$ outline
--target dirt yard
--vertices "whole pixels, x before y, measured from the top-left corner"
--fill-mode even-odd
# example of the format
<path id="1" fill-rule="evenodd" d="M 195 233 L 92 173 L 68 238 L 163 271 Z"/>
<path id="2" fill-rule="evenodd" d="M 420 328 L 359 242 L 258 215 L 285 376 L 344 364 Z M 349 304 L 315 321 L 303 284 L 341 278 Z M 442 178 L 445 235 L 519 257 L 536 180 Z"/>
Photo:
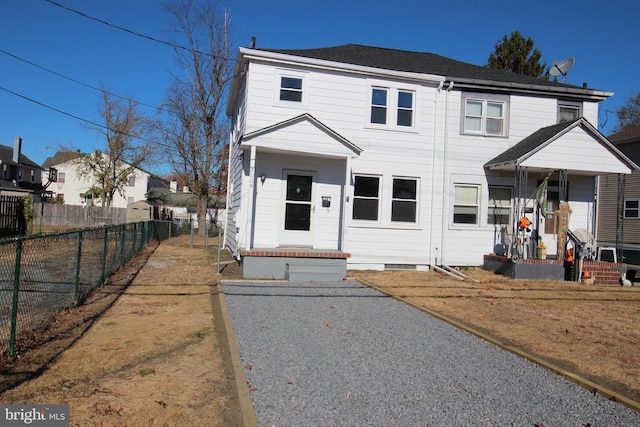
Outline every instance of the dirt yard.
<path id="1" fill-rule="evenodd" d="M 189 236 L 182 236 L 148 249 L 115 275 L 84 305 L 62 313 L 43 337 L 44 344 L 1 367 L 0 403 L 69 403 L 72 426 L 179 425 L 241 426 L 241 416 L 228 351 L 215 302 L 215 284 L 221 279 L 239 279 L 238 264 L 226 263 L 221 275 L 216 273 L 216 241 L 209 239 L 209 250 L 189 247 Z M 569 282 L 515 281 L 474 268 L 467 273 L 481 282 L 461 281 L 433 272 L 398 271 L 376 272 L 349 271 L 349 275 L 408 302 L 477 330 L 502 343 L 532 354 L 640 403 L 640 288 L 610 288 L 587 286 Z M 223 260 L 230 260 L 229 254 L 223 250 Z"/>

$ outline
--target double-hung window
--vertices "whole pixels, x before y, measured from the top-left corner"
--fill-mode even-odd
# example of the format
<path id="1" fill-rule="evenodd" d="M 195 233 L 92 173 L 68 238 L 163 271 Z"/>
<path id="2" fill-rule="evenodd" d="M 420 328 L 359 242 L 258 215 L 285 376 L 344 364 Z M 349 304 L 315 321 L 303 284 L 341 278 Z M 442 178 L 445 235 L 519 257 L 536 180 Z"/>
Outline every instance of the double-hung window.
<path id="1" fill-rule="evenodd" d="M 412 127 L 413 125 L 414 95 L 413 92 L 399 90 L 398 95 L 397 125 L 400 126 Z"/>
<path id="2" fill-rule="evenodd" d="M 370 89 L 370 106 L 369 123 L 373 125 L 382 125 L 388 128 L 405 129 L 414 127 L 415 113 L 415 91 L 388 87 L 372 86 Z"/>
<path id="3" fill-rule="evenodd" d="M 387 124 L 388 89 L 378 88 L 372 88 L 371 113 L 371 123 L 378 124 Z"/>
<path id="4" fill-rule="evenodd" d="M 402 222 L 415 223 L 417 216 L 417 180 L 409 178 L 393 178 L 393 187 L 391 211 L 391 222 Z"/>
<path id="5" fill-rule="evenodd" d="M 279 99 L 282 101 L 302 102 L 303 92 L 303 79 L 298 77 L 280 76 L 280 95 Z"/>
<path id="6" fill-rule="evenodd" d="M 508 187 L 489 186 L 489 192 L 488 211 L 487 224 L 502 225 L 506 225 L 510 223 L 512 199 L 512 189 Z"/>
<path id="7" fill-rule="evenodd" d="M 479 211 L 479 204 L 480 186 L 472 184 L 454 184 L 453 224 L 478 225 Z"/>
<path id="8" fill-rule="evenodd" d="M 135 175 L 130 175 L 128 178 L 128 186 L 130 187 L 134 187 L 136 182 L 136 178 Z"/>
<path id="9" fill-rule="evenodd" d="M 626 199 L 624 202 L 624 219 L 635 219 L 640 218 L 640 200 L 636 199 Z"/>
<path id="10" fill-rule="evenodd" d="M 65 172 L 58 172 L 57 179 L 57 183 L 64 183 L 65 181 Z"/>
<path id="11" fill-rule="evenodd" d="M 378 221 L 379 216 L 380 194 L 380 178 L 375 176 L 356 175 L 354 178 L 354 190 L 353 211 L 352 216 L 355 220 Z"/>
<path id="12" fill-rule="evenodd" d="M 489 136 L 506 136 L 508 127 L 507 119 L 508 109 L 508 98 L 503 95 L 495 95 L 490 97 L 486 95 L 468 94 L 463 94 L 464 104 L 462 122 L 462 133 Z"/>

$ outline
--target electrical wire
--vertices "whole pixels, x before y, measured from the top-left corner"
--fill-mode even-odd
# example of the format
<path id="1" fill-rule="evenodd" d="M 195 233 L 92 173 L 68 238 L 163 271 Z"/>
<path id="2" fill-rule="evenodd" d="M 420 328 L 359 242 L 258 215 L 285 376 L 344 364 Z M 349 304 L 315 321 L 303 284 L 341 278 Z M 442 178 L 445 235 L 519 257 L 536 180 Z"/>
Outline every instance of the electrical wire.
<path id="1" fill-rule="evenodd" d="M 142 141 L 154 144 L 167 148 L 174 148 L 167 144 L 157 141 L 151 140 L 123 132 L 95 122 L 67 112 L 43 103 L 11 90 L 0 86 L 0 90 L 2 90 L 13 95 L 43 107 L 52 110 L 56 112 L 89 124 L 109 131 L 114 132 L 133 138 L 138 139 Z"/>
<path id="2" fill-rule="evenodd" d="M 167 112 L 165 109 L 138 101 L 132 98 L 119 95 L 91 85 L 67 76 L 32 62 L 4 50 L 0 49 L 0 52 L 13 58 L 50 73 L 75 83 L 100 92 L 125 100 L 144 106 L 154 109 Z"/>
<path id="3" fill-rule="evenodd" d="M 216 55 L 198 50 L 189 48 L 170 42 L 152 37 L 111 23 L 102 19 L 91 16 L 84 13 L 51 0 L 43 0 L 49 3 L 68 11 L 79 15 L 83 17 L 100 23 L 108 26 L 128 33 L 158 43 L 166 45 L 170 47 L 211 57 L 215 59 L 222 59 L 235 61 L 235 59 L 230 59 L 222 56 Z"/>

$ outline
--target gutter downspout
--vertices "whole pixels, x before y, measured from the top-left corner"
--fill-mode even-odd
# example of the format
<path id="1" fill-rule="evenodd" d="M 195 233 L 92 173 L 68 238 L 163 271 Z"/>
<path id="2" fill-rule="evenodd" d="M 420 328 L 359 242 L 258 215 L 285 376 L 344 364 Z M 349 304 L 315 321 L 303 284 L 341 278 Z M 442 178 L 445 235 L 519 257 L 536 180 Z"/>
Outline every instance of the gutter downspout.
<path id="1" fill-rule="evenodd" d="M 446 243 L 446 233 L 449 215 L 448 214 L 448 197 L 449 193 L 448 166 L 448 144 L 449 122 L 450 93 L 454 85 L 454 81 L 450 81 L 446 90 L 445 109 L 445 114 L 443 158 L 443 168 L 442 183 L 443 187 L 442 204 L 442 223 L 440 249 L 440 261 L 441 265 L 445 264 Z"/>
<path id="2" fill-rule="evenodd" d="M 226 246 L 227 230 L 229 226 L 229 214 L 228 216 L 229 208 L 229 204 L 230 198 L 234 196 L 228 192 L 230 188 L 231 180 L 231 175 L 230 170 L 232 165 L 233 141 L 233 132 L 230 132 L 229 135 L 229 149 L 228 158 L 227 181 L 226 186 L 227 192 L 227 196 L 225 209 L 227 210 L 227 215 L 225 215 L 225 221 L 222 246 L 224 249 Z M 237 234 L 235 239 L 237 240 Z M 236 245 L 237 248 L 237 241 Z"/>
<path id="3" fill-rule="evenodd" d="M 434 221 L 435 215 L 435 185 L 434 185 L 436 177 L 437 151 L 437 129 L 439 108 L 440 95 L 445 81 L 441 81 L 438 86 L 436 93 L 436 97 L 434 101 L 435 106 L 435 110 L 433 132 L 432 170 L 431 179 L 431 222 L 429 236 L 428 265 L 437 265 L 437 248 L 435 248 L 435 256 L 433 256 L 434 249 L 433 245 L 435 225 Z"/>

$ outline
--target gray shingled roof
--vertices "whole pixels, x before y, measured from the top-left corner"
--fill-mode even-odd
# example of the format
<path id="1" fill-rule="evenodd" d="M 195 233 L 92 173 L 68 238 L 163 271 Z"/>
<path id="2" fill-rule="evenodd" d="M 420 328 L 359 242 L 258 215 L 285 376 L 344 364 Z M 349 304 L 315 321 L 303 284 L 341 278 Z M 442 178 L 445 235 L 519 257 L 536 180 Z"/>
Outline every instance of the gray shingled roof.
<path id="1" fill-rule="evenodd" d="M 264 51 L 317 59 L 398 71 L 440 75 L 449 78 L 459 78 L 545 86 L 571 87 L 579 90 L 583 88 L 549 80 L 540 79 L 533 77 L 466 63 L 432 53 L 408 51 L 352 44 L 322 48 L 297 50 L 279 49 L 256 49 Z"/>
<path id="2" fill-rule="evenodd" d="M 8 164 L 15 165 L 15 162 L 13 160 L 13 147 L 2 145 L 0 145 L 0 158 L 2 162 Z M 28 166 L 33 168 L 42 169 L 39 165 L 21 153 L 19 159 L 19 163 L 23 165 Z"/>

